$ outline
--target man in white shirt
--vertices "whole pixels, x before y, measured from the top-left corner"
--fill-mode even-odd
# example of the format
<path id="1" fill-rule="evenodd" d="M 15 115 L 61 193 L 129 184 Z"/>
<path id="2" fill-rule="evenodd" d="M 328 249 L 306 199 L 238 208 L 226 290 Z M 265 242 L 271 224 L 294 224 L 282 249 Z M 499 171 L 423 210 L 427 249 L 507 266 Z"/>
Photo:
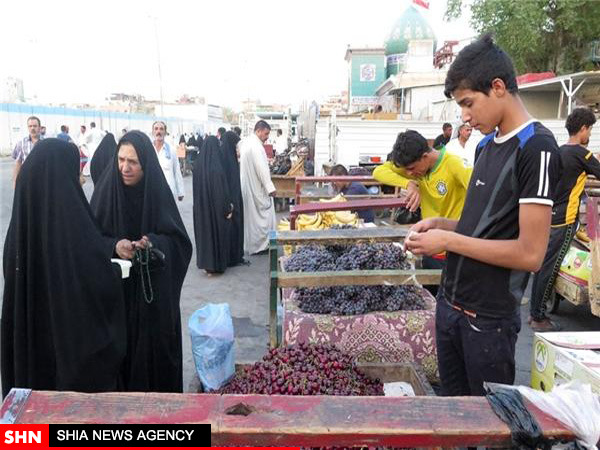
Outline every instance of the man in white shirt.
<path id="1" fill-rule="evenodd" d="M 478 143 L 476 139 L 470 139 L 472 132 L 472 128 L 467 122 L 458 127 L 458 136 L 452 139 L 445 145 L 446 151 L 462 158 L 466 166 L 473 166 L 474 162 L 475 152 Z"/>
<path id="2" fill-rule="evenodd" d="M 276 225 L 275 211 L 272 199 L 276 190 L 271 180 L 270 172 L 264 145 L 268 138 L 271 130 L 270 124 L 263 120 L 259 120 L 256 124 L 252 134 L 240 142 L 240 173 L 244 212 L 244 251 L 249 254 L 255 254 L 267 250 L 269 243 L 268 235 L 270 231 L 275 229 Z"/>
<path id="3" fill-rule="evenodd" d="M 95 122 L 90 122 L 90 129 L 85 135 L 86 147 L 88 160 L 87 164 L 83 167 L 83 176 L 89 176 L 90 174 L 91 161 L 96 150 L 103 138 L 105 133 L 101 129 L 97 128 Z"/>
<path id="4" fill-rule="evenodd" d="M 287 138 L 283 136 L 283 133 L 281 129 L 278 129 L 277 132 L 277 138 L 276 136 L 274 147 L 277 154 L 281 154 L 287 150 L 288 149 L 288 145 Z"/>
<path id="5" fill-rule="evenodd" d="M 160 165 L 165 175 L 165 177 L 173 194 L 181 202 L 184 197 L 184 190 L 183 179 L 175 149 L 170 146 L 165 140 L 167 129 L 166 124 L 161 121 L 155 121 L 152 126 L 153 145 L 157 154 Z"/>

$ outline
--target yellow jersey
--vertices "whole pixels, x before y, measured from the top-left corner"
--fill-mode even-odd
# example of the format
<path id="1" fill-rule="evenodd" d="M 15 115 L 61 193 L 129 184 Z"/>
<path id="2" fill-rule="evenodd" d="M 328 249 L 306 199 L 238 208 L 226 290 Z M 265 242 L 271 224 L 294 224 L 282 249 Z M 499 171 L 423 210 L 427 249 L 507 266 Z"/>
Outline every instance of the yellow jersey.
<path id="1" fill-rule="evenodd" d="M 460 218 L 463 208 L 469 183 L 473 168 L 465 166 L 462 158 L 446 152 L 443 148 L 435 165 L 428 174 L 418 179 L 409 176 L 404 169 L 398 167 L 390 160 L 374 170 L 373 175 L 376 180 L 387 185 L 396 186 L 406 189 L 410 180 L 418 182 L 421 199 L 420 203 L 422 218 L 441 217 L 456 220 Z"/>

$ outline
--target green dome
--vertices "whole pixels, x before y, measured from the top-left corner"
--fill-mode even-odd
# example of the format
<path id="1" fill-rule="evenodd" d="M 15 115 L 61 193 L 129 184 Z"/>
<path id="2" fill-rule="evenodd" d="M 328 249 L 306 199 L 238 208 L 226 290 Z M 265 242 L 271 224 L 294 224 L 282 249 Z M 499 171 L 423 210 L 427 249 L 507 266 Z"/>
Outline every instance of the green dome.
<path id="1" fill-rule="evenodd" d="M 411 4 L 399 18 L 394 25 L 390 34 L 385 42 L 385 54 L 390 55 L 407 53 L 409 40 L 432 39 L 435 41 L 435 35 L 432 29 L 424 17 Z"/>

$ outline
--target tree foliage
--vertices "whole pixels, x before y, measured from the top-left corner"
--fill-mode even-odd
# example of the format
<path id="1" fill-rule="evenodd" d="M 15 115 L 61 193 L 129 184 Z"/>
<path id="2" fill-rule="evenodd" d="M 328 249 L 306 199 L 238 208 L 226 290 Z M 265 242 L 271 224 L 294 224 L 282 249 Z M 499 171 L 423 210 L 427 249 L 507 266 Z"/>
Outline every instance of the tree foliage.
<path id="1" fill-rule="evenodd" d="M 479 33 L 493 32 L 496 41 L 512 58 L 518 73 L 551 71 L 561 74 L 591 69 L 592 65 L 589 59 L 591 40 L 600 39 L 600 0 L 448 0 L 446 15 L 447 20 L 460 17 L 468 7 L 471 11 L 470 25 Z"/>

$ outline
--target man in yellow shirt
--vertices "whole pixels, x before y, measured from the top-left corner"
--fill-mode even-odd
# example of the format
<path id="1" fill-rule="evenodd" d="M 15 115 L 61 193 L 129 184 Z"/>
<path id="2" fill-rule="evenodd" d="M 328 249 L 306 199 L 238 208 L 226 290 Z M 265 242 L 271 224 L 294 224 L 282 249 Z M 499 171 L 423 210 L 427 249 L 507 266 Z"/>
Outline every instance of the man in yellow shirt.
<path id="1" fill-rule="evenodd" d="M 430 148 L 425 138 L 413 129 L 398 134 L 391 156 L 389 161 L 375 169 L 373 175 L 376 180 L 386 185 L 397 186 L 407 190 L 407 208 L 413 212 L 421 205 L 422 218 L 439 217 L 456 220 L 461 216 L 472 171 L 472 167 L 466 167 L 461 157 L 446 152 L 444 148 L 437 150 Z M 423 257 L 423 267 L 433 269 L 443 268 L 445 258 L 445 254 Z"/>

